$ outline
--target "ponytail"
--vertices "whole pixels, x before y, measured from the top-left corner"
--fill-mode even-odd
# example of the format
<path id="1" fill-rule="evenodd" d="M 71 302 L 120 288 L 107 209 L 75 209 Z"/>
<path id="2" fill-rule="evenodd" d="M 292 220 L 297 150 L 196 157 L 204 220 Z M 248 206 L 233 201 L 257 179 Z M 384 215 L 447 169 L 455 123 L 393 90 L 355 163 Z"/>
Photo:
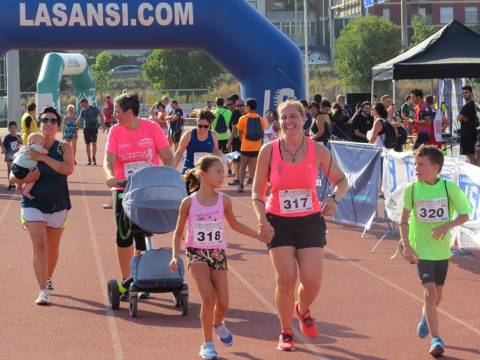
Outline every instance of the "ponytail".
<path id="1" fill-rule="evenodd" d="M 200 186 L 200 180 L 196 173 L 196 168 L 191 168 L 193 169 L 188 169 L 185 173 L 183 177 L 185 182 L 188 184 L 188 190 L 189 194 L 193 193 L 199 190 Z"/>

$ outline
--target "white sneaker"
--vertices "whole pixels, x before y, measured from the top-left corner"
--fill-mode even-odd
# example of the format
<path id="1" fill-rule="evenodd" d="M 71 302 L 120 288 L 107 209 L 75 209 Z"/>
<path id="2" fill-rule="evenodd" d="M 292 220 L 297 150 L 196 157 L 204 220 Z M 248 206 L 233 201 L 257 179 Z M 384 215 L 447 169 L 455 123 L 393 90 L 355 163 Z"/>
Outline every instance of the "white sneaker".
<path id="1" fill-rule="evenodd" d="M 227 328 L 224 322 L 217 326 L 214 326 L 214 330 L 218 338 L 224 346 L 231 346 L 233 343 L 233 337 L 231 333 Z"/>
<path id="2" fill-rule="evenodd" d="M 42 289 L 39 294 L 35 302 L 38 305 L 44 305 L 48 304 L 48 290 L 46 289 Z"/>
<path id="3" fill-rule="evenodd" d="M 54 290 L 53 283 L 52 279 L 51 278 L 47 278 L 46 285 L 46 290 L 50 291 L 48 292 L 50 293 Z"/>

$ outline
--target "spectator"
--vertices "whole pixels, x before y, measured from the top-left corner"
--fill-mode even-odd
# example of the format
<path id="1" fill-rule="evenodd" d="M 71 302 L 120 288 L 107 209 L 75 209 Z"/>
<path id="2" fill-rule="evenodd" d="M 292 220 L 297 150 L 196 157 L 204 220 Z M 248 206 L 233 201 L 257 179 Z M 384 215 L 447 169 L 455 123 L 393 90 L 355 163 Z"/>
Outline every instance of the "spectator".
<path id="1" fill-rule="evenodd" d="M 336 104 L 338 104 L 343 112 L 344 116 L 348 120 L 352 117 L 353 113 L 353 111 L 351 107 L 346 103 L 346 99 L 344 95 L 340 94 L 336 96 Z"/>
<path id="2" fill-rule="evenodd" d="M 232 152 L 240 152 L 241 146 L 241 140 L 237 126 L 239 120 L 245 113 L 245 105 L 242 99 L 239 99 L 238 95 L 233 95 L 227 99 L 227 108 L 232 112 L 232 116 L 230 124 L 230 134 L 229 139 L 227 144 L 227 148 Z M 234 167 L 235 177 L 233 181 L 227 184 L 233 186 L 238 186 L 240 183 L 240 159 L 232 161 Z M 231 162 L 227 163 L 228 175 L 230 177 L 234 175 L 231 169 Z"/>
<path id="3" fill-rule="evenodd" d="M 313 119 L 311 114 L 309 111 L 309 105 L 307 101 L 305 100 L 301 100 L 300 102 L 304 107 L 304 112 L 306 115 L 306 120 L 303 127 L 304 128 L 305 136 L 309 136 L 310 128 L 311 128 Z"/>
<path id="4" fill-rule="evenodd" d="M 373 116 L 371 114 L 371 106 L 370 102 L 364 102 L 358 106 L 355 113 L 353 117 L 353 122 L 352 126 L 353 132 L 353 140 L 357 142 L 368 143 L 367 132 L 372 129 L 374 120 Z"/>
<path id="5" fill-rule="evenodd" d="M 477 133 L 476 129 L 480 123 L 477 114 L 477 107 L 475 103 L 471 86 L 467 85 L 462 88 L 462 94 L 465 101 L 465 104 L 457 118 L 460 123 L 460 138 L 461 154 L 466 156 L 470 164 L 476 165 L 475 151 L 475 147 L 477 139 Z"/>
<path id="6" fill-rule="evenodd" d="M 103 122 L 102 114 L 98 108 L 94 106 L 91 106 L 86 98 L 82 98 L 80 102 L 82 109 L 77 120 L 77 126 L 80 122 L 82 118 L 84 122 L 84 139 L 86 146 L 86 151 L 88 159 L 87 165 L 96 165 L 96 159 L 98 130 L 99 124 L 98 119 L 99 117 L 103 129 L 105 129 L 105 126 Z"/>
<path id="7" fill-rule="evenodd" d="M 184 112 L 179 106 L 178 102 L 175 100 L 171 100 L 171 107 L 172 109 L 166 118 L 169 123 L 169 136 L 175 147 L 175 151 L 177 149 L 183 131 L 184 117 Z"/>
<path id="8" fill-rule="evenodd" d="M 106 129 L 108 135 L 109 130 L 112 125 L 113 121 L 114 106 L 110 96 L 106 96 L 105 101 L 104 108 L 103 106 L 104 124 L 105 126 L 104 130 Z"/>
<path id="9" fill-rule="evenodd" d="M 32 133 L 38 132 L 37 122 L 35 120 L 36 104 L 32 102 L 27 105 L 27 111 L 22 115 L 21 120 L 21 129 L 22 141 L 24 145 L 25 143 L 26 145 L 28 136 Z"/>
<path id="10" fill-rule="evenodd" d="M 332 114 L 332 119 L 333 135 L 338 138 L 343 140 L 352 141 L 352 129 L 351 125 L 349 121 L 350 120 L 345 111 L 340 104 L 334 103 L 332 106 L 333 111 Z"/>
<path id="11" fill-rule="evenodd" d="M 401 108 L 401 117 L 405 125 L 408 126 L 408 133 L 411 133 L 411 124 L 413 120 L 413 112 L 414 106 L 411 93 L 405 97 L 405 101 L 402 105 Z"/>
<path id="12" fill-rule="evenodd" d="M 262 145 L 262 142 L 266 125 L 262 117 L 258 115 L 256 108 L 257 108 L 257 101 L 254 99 L 249 99 L 246 103 L 246 110 L 247 114 L 241 117 L 238 122 L 237 127 L 240 133 L 241 141 L 241 156 L 240 173 L 238 189 L 239 194 L 244 192 L 244 181 L 246 169 L 248 165 L 249 176 L 254 179 L 256 165 L 258 154 Z"/>
<path id="13" fill-rule="evenodd" d="M 397 147 L 398 143 L 398 138 L 396 133 L 393 127 L 387 119 L 388 113 L 384 105 L 381 102 L 374 105 L 372 111 L 374 118 L 374 122 L 372 130 L 370 132 L 371 136 L 370 137 L 369 143 L 374 144 L 378 147 L 384 147 L 388 149 L 392 149 Z"/>
<path id="14" fill-rule="evenodd" d="M 321 104 L 321 103 L 323 99 L 322 95 L 317 93 L 317 95 L 316 93 L 313 97 L 313 101 L 317 103 L 317 104 Z"/>
<path id="15" fill-rule="evenodd" d="M 216 108 L 213 112 L 215 118 L 212 124 L 212 128 L 218 135 L 218 146 L 220 151 L 225 154 L 228 153 L 227 146 L 229 137 L 231 117 L 232 117 L 232 113 L 229 109 L 225 108 L 225 103 L 223 98 L 216 98 Z"/>
<path id="16" fill-rule="evenodd" d="M 330 137 L 331 131 L 329 123 L 331 124 L 331 113 L 330 115 L 331 105 L 328 100 L 323 100 L 320 105 L 315 102 L 310 102 L 308 110 L 312 117 L 312 125 L 310 129 L 312 139 L 317 142 L 323 142 L 326 146 Z"/>

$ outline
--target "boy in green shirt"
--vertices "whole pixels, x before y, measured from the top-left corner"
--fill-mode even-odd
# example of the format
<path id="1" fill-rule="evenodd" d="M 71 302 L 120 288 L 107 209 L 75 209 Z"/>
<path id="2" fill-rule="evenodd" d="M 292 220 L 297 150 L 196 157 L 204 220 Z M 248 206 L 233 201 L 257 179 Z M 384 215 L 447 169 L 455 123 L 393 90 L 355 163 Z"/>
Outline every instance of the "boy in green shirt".
<path id="1" fill-rule="evenodd" d="M 439 336 L 437 308 L 441 300 L 450 256 L 450 229 L 460 225 L 468 221 L 471 208 L 467 197 L 456 184 L 448 180 L 441 179 L 438 175 L 441 171 L 444 161 L 444 157 L 441 151 L 435 146 L 422 146 L 414 152 L 415 174 L 418 179 L 405 188 L 403 197 L 404 205 L 400 226 L 401 242 L 404 257 L 407 261 L 417 264 L 418 273 L 424 289 L 424 303 L 421 322 L 417 326 L 418 337 L 425 338 L 430 332 L 432 340 L 429 352 L 434 357 L 441 356 L 444 352 L 444 344 Z M 454 218 L 455 213 L 459 214 Z"/>

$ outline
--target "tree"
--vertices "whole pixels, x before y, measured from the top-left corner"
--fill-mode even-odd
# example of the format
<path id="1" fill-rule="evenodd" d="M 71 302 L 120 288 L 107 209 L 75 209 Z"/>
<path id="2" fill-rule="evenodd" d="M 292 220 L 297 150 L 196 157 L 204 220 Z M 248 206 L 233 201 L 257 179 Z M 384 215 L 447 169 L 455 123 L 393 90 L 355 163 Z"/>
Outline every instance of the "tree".
<path id="1" fill-rule="evenodd" d="M 47 53 L 51 52 L 55 52 L 55 50 L 20 50 L 19 54 L 20 76 L 20 90 L 23 92 L 36 92 L 36 86 L 42 63 L 44 58 Z"/>
<path id="2" fill-rule="evenodd" d="M 363 91 L 370 88 L 372 73 L 372 67 L 377 64 L 385 61 L 399 54 L 401 47 L 401 40 L 400 29 L 390 21 L 382 17 L 372 16 L 366 16 L 350 21 L 347 26 L 343 29 L 336 43 L 334 51 L 335 57 L 334 67 L 341 80 L 343 87 L 349 90 Z"/>
<path id="3" fill-rule="evenodd" d="M 426 17 L 420 16 L 413 16 L 412 21 L 413 34 L 412 39 L 414 43 L 414 45 L 416 45 L 420 43 L 427 38 L 436 32 L 436 29 L 432 26 L 426 25 L 425 18 Z"/>
<path id="4" fill-rule="evenodd" d="M 110 72 L 112 60 L 112 55 L 108 52 L 103 51 L 96 56 L 96 62 L 91 67 L 92 71 L 93 71 L 96 84 L 96 88 L 100 90 L 101 94 L 101 98 L 102 98 L 104 90 L 108 90 L 110 86 L 111 73 Z"/>
<path id="5" fill-rule="evenodd" d="M 155 50 L 151 52 L 147 60 L 142 67 L 142 73 L 145 80 L 148 84 L 157 89 L 168 88 L 176 88 L 180 89 L 193 88 L 208 88 L 212 86 L 216 77 L 223 72 L 222 68 L 205 52 L 197 50 L 176 50 Z"/>

